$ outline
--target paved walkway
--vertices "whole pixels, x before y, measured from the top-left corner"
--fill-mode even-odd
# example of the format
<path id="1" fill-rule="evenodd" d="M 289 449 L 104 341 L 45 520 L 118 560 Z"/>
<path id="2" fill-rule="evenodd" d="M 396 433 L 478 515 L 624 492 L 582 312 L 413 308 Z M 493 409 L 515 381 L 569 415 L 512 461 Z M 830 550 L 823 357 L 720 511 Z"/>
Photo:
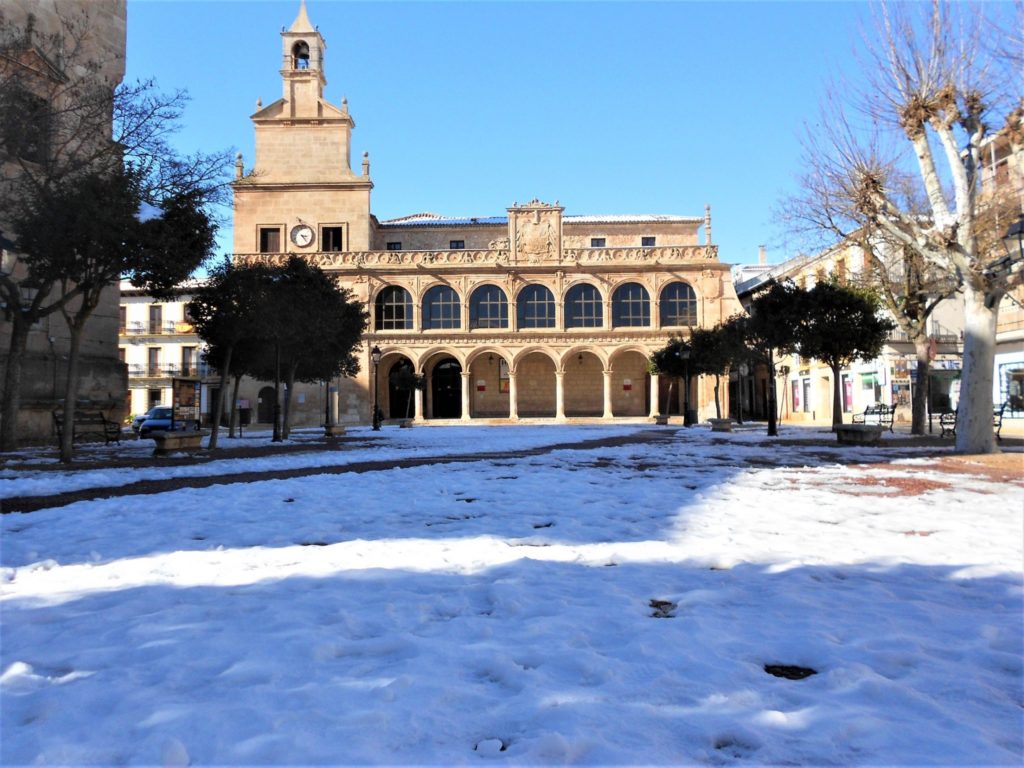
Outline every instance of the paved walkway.
<path id="1" fill-rule="evenodd" d="M 679 429 L 656 427 L 625 436 L 556 444 L 517 451 L 431 456 L 392 460 L 366 460 L 333 465 L 274 470 L 245 471 L 214 475 L 138 481 L 116 486 L 92 488 L 58 494 L 14 497 L 0 500 L 0 513 L 24 513 L 94 499 L 156 494 L 184 488 L 198 488 L 275 479 L 289 479 L 319 475 L 384 471 L 392 469 L 537 456 L 560 450 L 585 450 L 645 443 L 670 442 L 678 438 Z M 70 465 L 17 462 L 17 456 L 8 455 L 4 465 L 8 469 L 58 473 L 72 471 L 200 465 L 216 461 L 317 452 L 345 452 L 374 445 L 371 437 L 347 436 L 335 439 L 318 437 L 299 443 L 269 443 L 241 448 L 227 447 L 192 454 L 157 458 L 149 456 L 80 452 L 81 459 Z M 971 472 L 972 461 L 977 471 L 1014 478 L 1024 475 L 1024 454 L 1018 452 L 980 457 L 950 457 L 951 440 L 930 436 L 913 438 L 909 435 L 885 440 L 881 448 L 902 448 L 933 449 L 937 468 L 940 464 L 949 472 L 953 466 Z M 842 463 L 863 461 L 862 455 L 849 454 L 829 436 L 818 440 L 779 438 L 763 445 L 808 447 L 820 449 L 825 460 Z M 1003 439 L 1001 447 L 1019 451 L 1024 447 L 1024 438 Z M 738 462 L 743 465 L 764 464 L 756 459 Z M 720 438 L 722 444 L 729 444 L 728 438 Z"/>

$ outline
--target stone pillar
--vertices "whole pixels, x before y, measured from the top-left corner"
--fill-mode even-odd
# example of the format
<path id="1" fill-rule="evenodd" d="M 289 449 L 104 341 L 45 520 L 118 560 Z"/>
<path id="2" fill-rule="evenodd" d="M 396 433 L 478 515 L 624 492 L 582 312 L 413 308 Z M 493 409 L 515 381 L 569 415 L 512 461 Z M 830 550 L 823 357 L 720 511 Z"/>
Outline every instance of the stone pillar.
<path id="1" fill-rule="evenodd" d="M 564 403 L 564 371 L 555 370 L 556 382 L 556 418 L 560 420 L 565 420 Z"/>
<path id="2" fill-rule="evenodd" d="M 603 389 L 604 409 L 603 418 L 609 419 L 613 417 L 612 404 L 612 370 L 608 369 L 603 371 Z"/>
<path id="3" fill-rule="evenodd" d="M 424 393 L 422 389 L 416 388 L 414 391 L 414 419 L 417 421 L 423 421 L 424 417 Z"/>
<path id="4" fill-rule="evenodd" d="M 649 415 L 652 419 L 660 414 L 659 404 L 660 400 L 659 381 L 659 375 L 653 372 L 650 376 L 650 411 Z"/>
<path id="5" fill-rule="evenodd" d="M 509 371 L 509 418 L 512 420 L 518 420 L 517 397 L 517 375 L 511 368 Z"/>
<path id="6" fill-rule="evenodd" d="M 339 393 L 337 385 L 330 385 L 330 425 L 337 425 L 339 421 Z"/>
<path id="7" fill-rule="evenodd" d="M 470 394 L 471 374 L 468 370 L 461 373 L 461 415 L 461 419 L 467 422 L 470 418 Z"/>

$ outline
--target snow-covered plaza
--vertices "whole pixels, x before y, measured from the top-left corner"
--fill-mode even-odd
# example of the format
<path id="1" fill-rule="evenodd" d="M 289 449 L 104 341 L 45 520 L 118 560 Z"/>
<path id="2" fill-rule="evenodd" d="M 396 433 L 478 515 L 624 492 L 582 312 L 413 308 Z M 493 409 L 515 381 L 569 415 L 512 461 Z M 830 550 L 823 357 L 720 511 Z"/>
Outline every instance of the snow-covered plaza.
<path id="1" fill-rule="evenodd" d="M 782 440 L 767 440 L 762 429 L 717 435 L 704 428 L 608 425 L 351 429 L 342 447 L 193 463 L 143 462 L 117 468 L 56 469 L 52 450 L 23 455 L 0 470 L 0 500 L 53 494 L 52 507 L 0 516 L 0 759 L 2 765 L 473 765 L 478 764 L 697 765 L 1019 765 L 1024 759 L 1024 453 L 1003 454 L 998 468 L 889 438 L 878 448 L 840 447 L 827 430 L 783 428 Z M 177 478 L 186 486 L 175 490 L 102 497 L 139 481 Z M 191 488 L 187 480 L 244 472 L 263 474 L 245 481 Z M 817 673 L 799 680 L 772 676 L 768 665 L 798 666 Z M 141 440 L 109 451 L 145 458 L 153 443 Z M 58 495 L 90 489 L 96 497 L 65 504 Z M 266 444 L 265 434 L 221 445 Z"/>

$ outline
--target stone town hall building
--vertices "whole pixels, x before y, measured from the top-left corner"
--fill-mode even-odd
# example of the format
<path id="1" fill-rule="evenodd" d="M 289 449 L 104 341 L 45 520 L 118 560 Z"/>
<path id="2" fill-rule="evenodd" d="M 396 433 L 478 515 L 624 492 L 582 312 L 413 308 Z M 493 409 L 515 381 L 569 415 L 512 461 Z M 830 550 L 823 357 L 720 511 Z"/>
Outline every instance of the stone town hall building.
<path id="1" fill-rule="evenodd" d="M 499 418 L 647 417 L 680 410 L 679 386 L 673 388 L 673 404 L 667 403 L 668 388 L 647 372 L 650 353 L 695 326 L 710 327 L 740 310 L 729 272 L 711 241 L 710 211 L 702 217 L 657 215 L 573 216 L 556 202 L 513 203 L 502 216 L 454 219 L 425 213 L 380 222 L 370 211 L 372 183 L 366 153 L 357 172 L 351 166 L 351 132 L 356 125 L 345 101 L 335 106 L 324 99 L 326 41 L 308 19 L 304 2 L 292 26 L 281 33 L 283 97 L 252 114 L 256 151 L 253 173 L 244 175 L 240 157 L 234 187 L 234 259 L 278 263 L 294 252 L 322 268 L 368 306 L 370 317 L 359 378 L 341 383 L 341 422 L 366 423 L 370 418 L 374 368 L 369 353 L 375 345 L 382 351 L 377 383 L 383 418 L 425 420 Z M 694 384 L 690 405 L 707 417 L 710 395 Z M 410 377 L 402 371 L 424 377 L 422 391 L 400 386 Z M 265 387 L 259 394 L 262 408 L 270 394 Z M 311 412 L 317 398 L 302 398 Z"/>

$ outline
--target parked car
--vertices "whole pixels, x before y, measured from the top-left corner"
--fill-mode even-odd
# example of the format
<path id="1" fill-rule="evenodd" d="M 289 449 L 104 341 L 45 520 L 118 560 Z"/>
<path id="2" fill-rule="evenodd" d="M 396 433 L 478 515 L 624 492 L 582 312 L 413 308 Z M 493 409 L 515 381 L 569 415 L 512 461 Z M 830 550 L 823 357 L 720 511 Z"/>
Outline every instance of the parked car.
<path id="1" fill-rule="evenodd" d="M 138 437 L 148 437 L 153 432 L 165 432 L 171 428 L 171 415 L 174 413 L 170 406 L 164 406 L 161 408 L 156 408 L 145 416 L 145 420 L 138 426 Z M 180 427 L 185 425 L 174 425 Z M 196 425 L 191 425 L 194 429 Z"/>
<path id="2" fill-rule="evenodd" d="M 133 432 L 138 433 L 143 422 L 148 418 L 155 417 L 157 412 L 163 410 L 169 410 L 169 407 L 165 406 L 154 406 L 146 413 L 133 417 L 131 424 L 131 428 Z"/>

